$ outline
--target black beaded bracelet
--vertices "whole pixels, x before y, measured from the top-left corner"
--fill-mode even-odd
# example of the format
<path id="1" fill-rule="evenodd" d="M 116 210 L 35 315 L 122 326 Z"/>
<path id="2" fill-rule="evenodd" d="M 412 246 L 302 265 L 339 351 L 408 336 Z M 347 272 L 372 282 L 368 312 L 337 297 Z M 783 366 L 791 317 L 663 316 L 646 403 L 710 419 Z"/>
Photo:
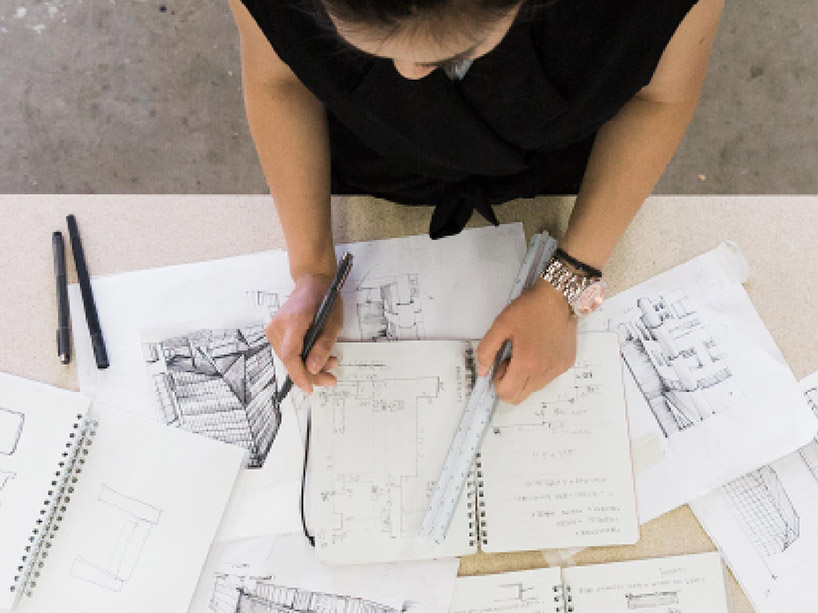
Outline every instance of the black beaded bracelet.
<path id="1" fill-rule="evenodd" d="M 595 268 L 580 261 L 570 255 L 560 248 L 557 248 L 554 254 L 556 257 L 563 260 L 575 268 L 585 273 L 590 276 L 597 277 L 601 277 L 602 273 L 599 269 Z"/>

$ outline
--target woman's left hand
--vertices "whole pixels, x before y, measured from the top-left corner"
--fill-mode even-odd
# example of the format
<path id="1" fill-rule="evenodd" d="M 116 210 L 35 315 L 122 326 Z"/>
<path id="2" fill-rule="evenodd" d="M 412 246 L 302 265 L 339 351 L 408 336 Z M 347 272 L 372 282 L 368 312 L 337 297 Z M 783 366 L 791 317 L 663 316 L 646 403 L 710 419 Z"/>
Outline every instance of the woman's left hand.
<path id="1" fill-rule="evenodd" d="M 486 375 L 505 340 L 510 340 L 512 347 L 512 358 L 500 365 L 495 376 L 495 384 L 499 397 L 503 402 L 518 404 L 574 365 L 577 345 L 577 318 L 563 295 L 544 280 L 538 280 L 534 287 L 526 291 L 510 303 L 497 317 L 477 348 L 478 371 L 481 376 Z"/>

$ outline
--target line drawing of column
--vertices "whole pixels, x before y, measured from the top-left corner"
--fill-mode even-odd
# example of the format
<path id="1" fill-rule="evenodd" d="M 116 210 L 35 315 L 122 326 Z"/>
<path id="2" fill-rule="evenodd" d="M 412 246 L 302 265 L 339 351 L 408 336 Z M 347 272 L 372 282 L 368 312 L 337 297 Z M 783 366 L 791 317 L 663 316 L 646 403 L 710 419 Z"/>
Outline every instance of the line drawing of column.
<path id="1" fill-rule="evenodd" d="M 734 480 L 721 488 L 727 498 L 728 506 L 762 558 L 766 558 L 787 550 L 800 537 L 800 519 L 775 470 L 768 465 Z"/>
<path id="2" fill-rule="evenodd" d="M 0 407 L 0 454 L 5 455 L 14 455 L 23 431 L 25 418 L 23 413 Z"/>
<path id="3" fill-rule="evenodd" d="M 102 588 L 119 592 L 131 577 L 139 561 L 141 554 L 152 529 L 159 521 L 162 511 L 154 506 L 123 494 L 104 484 L 98 498 L 99 503 L 113 506 L 121 516 L 121 528 L 116 537 L 110 540 L 113 544 L 110 556 L 104 564 L 98 564 L 76 556 L 70 571 L 71 577 L 92 583 Z"/>
<path id="4" fill-rule="evenodd" d="M 741 394 L 732 378 L 733 374 L 721 349 L 684 292 L 679 290 L 663 295 L 639 298 L 636 303 L 636 315 L 618 325 L 616 330 L 620 338 L 622 355 L 666 438 L 684 430 L 695 426 L 719 412 L 736 406 Z"/>
<path id="5" fill-rule="evenodd" d="M 239 328 L 200 330 L 143 345 L 143 352 L 165 423 L 245 448 L 249 451 L 249 468 L 256 468 L 263 465 L 280 427 L 281 413 L 273 354 L 261 324 Z"/>

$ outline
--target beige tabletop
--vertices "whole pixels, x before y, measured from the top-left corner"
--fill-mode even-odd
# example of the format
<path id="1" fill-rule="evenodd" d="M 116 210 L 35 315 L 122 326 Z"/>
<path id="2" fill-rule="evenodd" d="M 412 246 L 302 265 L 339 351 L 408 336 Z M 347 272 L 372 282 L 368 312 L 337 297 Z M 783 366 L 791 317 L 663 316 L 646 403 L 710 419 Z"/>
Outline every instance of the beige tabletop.
<path id="1" fill-rule="evenodd" d="M 77 390 L 76 365 L 62 366 L 56 357 L 55 334 L 56 309 L 50 233 L 65 229 L 65 214 L 74 213 L 78 218 L 91 274 L 102 274 L 217 258 L 283 247 L 283 236 L 270 198 L 262 196 L 0 196 L 0 371 Z M 657 197 L 649 199 L 621 241 L 605 272 L 613 293 L 728 240 L 736 241 L 751 264 L 751 276 L 745 287 L 798 379 L 818 369 L 818 353 L 816 349 L 818 288 L 815 264 L 818 260 L 818 197 Z M 574 562 L 583 564 L 707 551 L 715 549 L 686 505 L 643 526 L 638 545 L 587 549 L 576 556 Z M 336 242 L 347 242 L 425 233 L 428 227 L 429 209 L 393 206 L 372 198 L 340 198 L 332 206 Z M 511 202 L 496 209 L 501 222 L 524 221 L 527 236 L 544 229 L 558 236 L 565 230 L 572 198 L 540 198 Z M 461 573 L 469 574 L 519 569 L 546 565 L 540 552 L 476 556 L 462 559 Z M 731 576 L 730 596 L 733 613 L 750 613 L 753 609 Z M 73 265 L 69 264 L 69 282 L 74 280 Z"/>

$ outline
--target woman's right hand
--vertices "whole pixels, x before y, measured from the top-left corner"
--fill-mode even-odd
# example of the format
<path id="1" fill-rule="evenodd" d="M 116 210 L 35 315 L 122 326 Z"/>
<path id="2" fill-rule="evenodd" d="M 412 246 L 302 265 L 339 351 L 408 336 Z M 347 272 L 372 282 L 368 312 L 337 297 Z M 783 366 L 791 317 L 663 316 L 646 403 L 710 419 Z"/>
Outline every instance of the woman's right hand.
<path id="1" fill-rule="evenodd" d="M 283 363 L 294 384 L 306 393 L 311 393 L 314 385 L 325 386 L 334 386 L 337 382 L 335 376 L 327 372 L 337 364 L 337 359 L 331 356 L 331 351 L 341 330 L 343 322 L 343 303 L 341 297 L 336 300 L 324 329 L 304 362 L 301 357 L 305 335 L 333 279 L 333 276 L 304 273 L 296 279 L 294 291 L 266 327 L 266 335 L 276 353 Z"/>

